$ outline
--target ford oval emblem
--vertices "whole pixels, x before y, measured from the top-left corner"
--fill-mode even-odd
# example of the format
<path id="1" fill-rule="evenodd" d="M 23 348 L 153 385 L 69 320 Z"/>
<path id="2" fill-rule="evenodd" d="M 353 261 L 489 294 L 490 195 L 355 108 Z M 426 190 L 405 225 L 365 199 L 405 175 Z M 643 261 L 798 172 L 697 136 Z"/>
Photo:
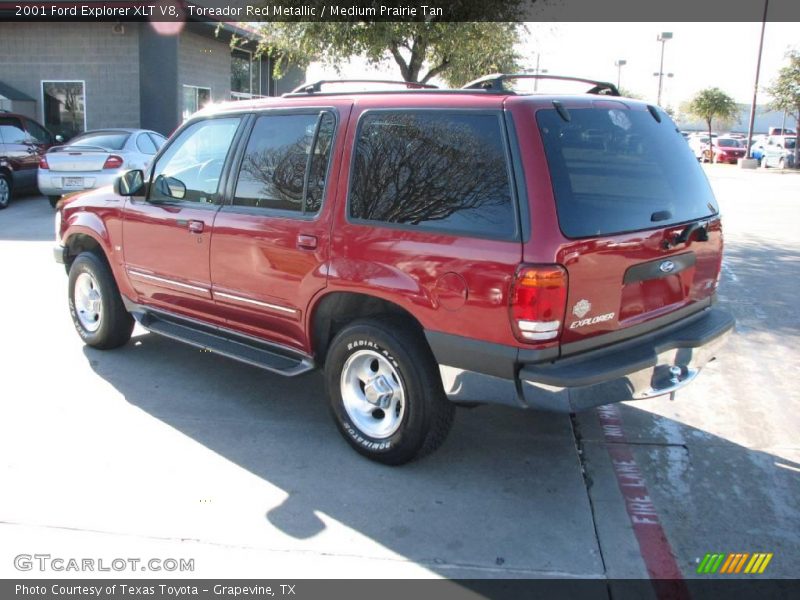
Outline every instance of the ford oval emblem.
<path id="1" fill-rule="evenodd" d="M 667 260 L 662 262 L 659 266 L 659 270 L 665 273 L 669 273 L 673 271 L 675 267 L 675 263 L 673 261 Z"/>

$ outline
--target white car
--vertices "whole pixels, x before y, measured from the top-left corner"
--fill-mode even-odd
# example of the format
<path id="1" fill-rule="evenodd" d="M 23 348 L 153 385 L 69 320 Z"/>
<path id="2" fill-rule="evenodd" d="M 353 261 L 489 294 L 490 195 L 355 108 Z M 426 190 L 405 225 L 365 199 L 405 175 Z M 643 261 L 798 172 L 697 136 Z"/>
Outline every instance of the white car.
<path id="1" fill-rule="evenodd" d="M 118 176 L 132 169 L 145 169 L 166 140 L 162 135 L 149 130 L 116 128 L 84 132 L 63 145 L 53 147 L 40 159 L 37 177 L 38 186 L 41 193 L 49 197 L 51 205 L 55 206 L 62 195 L 71 192 L 97 188 L 112 184 Z"/>

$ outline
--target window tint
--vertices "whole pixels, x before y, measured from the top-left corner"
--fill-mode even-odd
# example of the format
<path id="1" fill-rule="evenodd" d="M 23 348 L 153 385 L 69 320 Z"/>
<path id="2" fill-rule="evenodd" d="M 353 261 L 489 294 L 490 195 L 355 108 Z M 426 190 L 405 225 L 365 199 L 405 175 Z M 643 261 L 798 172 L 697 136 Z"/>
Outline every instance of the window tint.
<path id="1" fill-rule="evenodd" d="M 259 117 L 250 136 L 241 168 L 233 201 L 234 205 L 284 210 L 313 214 L 321 208 L 334 128 L 334 116 L 326 112 L 321 114 L 268 115 Z"/>
<path id="2" fill-rule="evenodd" d="M 234 135 L 240 122 L 240 118 L 225 118 L 204 120 L 193 124 L 183 131 L 159 159 L 153 174 L 153 182 L 150 192 L 149 200 L 178 200 L 208 203 L 216 202 L 221 172 Z"/>
<path id="3" fill-rule="evenodd" d="M 554 108 L 537 111 L 537 120 L 542 137 L 557 205 L 558 217 L 563 234 L 575 238 L 602 235 L 660 227 L 707 217 L 718 212 L 717 204 L 707 180 L 695 157 L 667 115 L 661 113 L 662 122 L 658 123 L 648 111 L 611 109 L 575 109 L 569 111 L 570 121 L 565 121 Z"/>
<path id="4" fill-rule="evenodd" d="M 124 146 L 130 136 L 128 132 L 100 131 L 98 132 L 93 132 L 81 135 L 74 138 L 69 141 L 68 146 L 93 146 L 100 147 L 111 150 L 121 150 Z"/>
<path id="5" fill-rule="evenodd" d="M 33 139 L 38 143 L 43 144 L 47 144 L 51 143 L 51 137 L 49 133 L 42 127 L 35 122 L 27 119 L 26 124 L 28 132 Z"/>
<path id="6" fill-rule="evenodd" d="M 139 134 L 136 141 L 137 149 L 144 154 L 150 155 L 154 155 L 157 150 L 155 145 L 151 139 L 146 133 L 141 133 L 143 134 Z"/>
<path id="7" fill-rule="evenodd" d="M 491 114 L 478 114 L 411 111 L 368 113 L 362 120 L 358 134 L 350 192 L 350 214 L 352 218 L 471 234 L 479 236 L 509 238 L 515 234 L 515 218 L 499 117 Z"/>
<path id="8" fill-rule="evenodd" d="M 26 134 L 19 119 L 7 117 L 0 117 L 0 136 L 6 144 L 24 144 L 26 139 Z"/>

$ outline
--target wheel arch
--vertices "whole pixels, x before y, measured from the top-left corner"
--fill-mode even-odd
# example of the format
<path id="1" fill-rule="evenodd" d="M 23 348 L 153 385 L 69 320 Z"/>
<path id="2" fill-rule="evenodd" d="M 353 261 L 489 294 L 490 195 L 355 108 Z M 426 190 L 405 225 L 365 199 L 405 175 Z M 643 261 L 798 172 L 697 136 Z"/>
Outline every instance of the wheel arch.
<path id="1" fill-rule="evenodd" d="M 387 317 L 406 324 L 419 332 L 422 340 L 427 345 L 424 335 L 423 324 L 406 309 L 394 302 L 378 296 L 348 291 L 332 291 L 318 298 L 308 311 L 308 326 L 310 347 L 318 365 L 323 366 L 331 341 L 342 328 L 355 320 L 365 318 Z"/>

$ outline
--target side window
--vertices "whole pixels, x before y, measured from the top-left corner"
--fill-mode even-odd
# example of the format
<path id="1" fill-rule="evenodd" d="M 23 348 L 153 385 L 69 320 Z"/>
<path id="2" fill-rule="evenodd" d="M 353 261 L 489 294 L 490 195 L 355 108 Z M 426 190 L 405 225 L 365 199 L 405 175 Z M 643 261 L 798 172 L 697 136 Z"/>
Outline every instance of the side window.
<path id="1" fill-rule="evenodd" d="M 42 127 L 35 122 L 28 119 L 26 122 L 28 133 L 34 138 L 37 143 L 42 144 L 50 144 L 52 140 L 50 134 Z"/>
<path id="2" fill-rule="evenodd" d="M 492 114 L 449 113 L 437 111 L 381 112 L 366 114 L 361 121 L 356 144 L 349 199 L 349 215 L 354 219 L 403 225 L 413 228 L 442 230 L 482 237 L 511 238 L 516 230 L 507 164 L 499 116 Z"/>
<path id="3" fill-rule="evenodd" d="M 155 145 L 151 139 L 146 133 L 143 133 L 138 135 L 136 142 L 137 149 L 144 154 L 150 155 L 154 155 L 157 150 Z"/>
<path id="4" fill-rule="evenodd" d="M 149 200 L 154 201 L 178 200 L 205 203 L 217 202 L 219 182 L 223 166 L 233 138 L 240 122 L 240 118 L 221 118 L 201 121 L 195 123 L 182 132 L 158 161 L 153 173 L 153 182 L 150 188 Z"/>
<path id="5" fill-rule="evenodd" d="M 239 174 L 233 201 L 233 205 L 283 210 L 306 214 L 314 214 L 320 210 L 325 188 L 325 182 L 334 130 L 334 116 L 327 112 L 316 114 L 265 115 L 258 118 L 249 139 Z"/>
<path id="6" fill-rule="evenodd" d="M 149 135 L 155 146 L 159 151 L 165 143 L 167 139 L 158 134 L 151 133 Z"/>
<path id="7" fill-rule="evenodd" d="M 24 144 L 26 139 L 26 134 L 19 119 L 11 117 L 0 117 L 0 135 L 6 144 Z"/>

